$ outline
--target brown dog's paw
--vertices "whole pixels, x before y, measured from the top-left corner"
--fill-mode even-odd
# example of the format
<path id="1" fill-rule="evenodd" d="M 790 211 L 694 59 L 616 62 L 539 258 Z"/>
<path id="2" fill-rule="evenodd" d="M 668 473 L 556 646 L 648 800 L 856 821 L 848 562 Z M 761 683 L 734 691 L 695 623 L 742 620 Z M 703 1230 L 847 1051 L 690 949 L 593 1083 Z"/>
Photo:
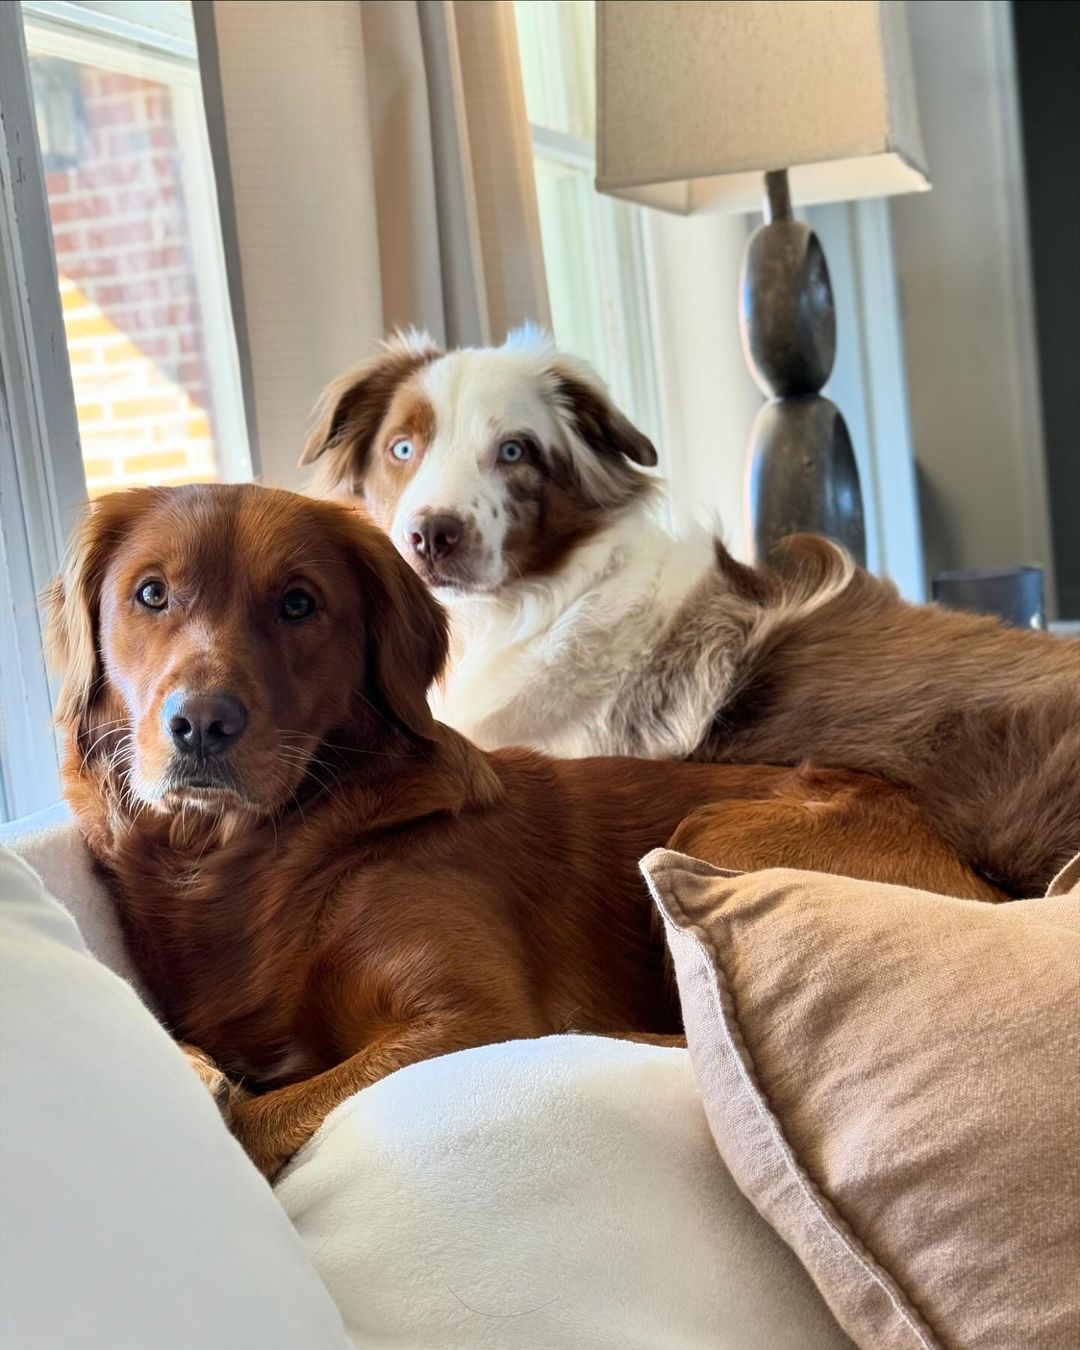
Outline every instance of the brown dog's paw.
<path id="1" fill-rule="evenodd" d="M 205 1052 L 187 1043 L 179 1043 L 192 1069 L 215 1101 L 225 1123 L 258 1169 L 271 1182 L 296 1150 L 288 1147 L 274 1130 L 272 1113 L 268 1113 L 264 1102 L 232 1081 Z"/>
<path id="2" fill-rule="evenodd" d="M 274 1126 L 273 1113 L 267 1110 L 265 1100 L 246 1094 L 235 1102 L 230 1121 L 230 1129 L 253 1163 L 268 1181 L 272 1182 L 297 1150 Z"/>
<path id="3" fill-rule="evenodd" d="M 235 1103 L 239 1095 L 245 1095 L 239 1087 L 231 1082 L 227 1076 L 206 1053 L 194 1046 L 184 1043 L 179 1043 L 192 1069 L 214 1100 L 226 1124 L 230 1124 Z"/>

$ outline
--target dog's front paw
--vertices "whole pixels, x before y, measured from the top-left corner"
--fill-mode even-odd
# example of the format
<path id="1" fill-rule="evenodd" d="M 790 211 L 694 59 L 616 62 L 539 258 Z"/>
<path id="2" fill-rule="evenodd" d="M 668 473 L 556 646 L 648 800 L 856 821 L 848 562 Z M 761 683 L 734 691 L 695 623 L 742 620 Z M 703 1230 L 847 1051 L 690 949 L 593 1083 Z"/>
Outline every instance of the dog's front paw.
<path id="1" fill-rule="evenodd" d="M 234 1102 L 230 1120 L 230 1129 L 253 1163 L 268 1181 L 273 1181 L 296 1151 L 287 1136 L 276 1127 L 274 1111 L 267 1108 L 266 1099 L 244 1093 L 242 1098 Z"/>
<path id="2" fill-rule="evenodd" d="M 229 1079 L 222 1069 L 204 1052 L 196 1047 L 186 1043 L 179 1043 L 193 1071 L 213 1098 L 226 1124 L 231 1124 L 232 1116 L 236 1101 L 248 1095 Z"/>

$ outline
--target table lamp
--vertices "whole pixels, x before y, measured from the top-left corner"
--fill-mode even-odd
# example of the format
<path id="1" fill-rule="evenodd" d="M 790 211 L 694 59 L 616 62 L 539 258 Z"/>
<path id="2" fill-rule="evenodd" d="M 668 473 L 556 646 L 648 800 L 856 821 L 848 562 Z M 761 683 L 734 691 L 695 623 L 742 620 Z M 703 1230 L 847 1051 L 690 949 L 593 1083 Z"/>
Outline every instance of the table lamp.
<path id="1" fill-rule="evenodd" d="M 917 119 L 903 0 L 597 0 L 597 190 L 676 213 L 764 211 L 764 223 L 747 242 L 740 285 L 740 329 L 748 367 L 768 400 L 755 420 L 747 462 L 748 533 L 756 560 L 765 561 L 778 539 L 807 530 L 833 537 L 865 565 L 865 526 L 857 466 L 846 424 L 838 408 L 820 393 L 832 370 L 836 340 L 835 310 L 826 260 L 814 231 L 793 216 L 791 202 L 806 205 L 928 189 Z"/>

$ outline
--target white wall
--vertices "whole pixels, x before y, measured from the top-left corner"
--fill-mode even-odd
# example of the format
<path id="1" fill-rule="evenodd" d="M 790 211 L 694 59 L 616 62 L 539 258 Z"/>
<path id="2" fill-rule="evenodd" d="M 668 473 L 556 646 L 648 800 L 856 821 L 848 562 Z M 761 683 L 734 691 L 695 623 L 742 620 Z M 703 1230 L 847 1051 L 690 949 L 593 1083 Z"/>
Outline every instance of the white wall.
<path id="1" fill-rule="evenodd" d="M 893 232 L 901 291 L 913 439 L 919 471 L 927 570 L 1018 563 L 1051 564 L 1051 557 L 1026 228 L 1010 6 L 1000 0 L 916 0 L 909 7 L 917 95 L 933 186 L 931 193 L 893 200 Z"/>
<path id="2" fill-rule="evenodd" d="M 738 283 L 742 254 L 751 225 L 747 217 L 676 216 L 657 211 L 643 212 L 666 454 L 665 463 L 675 515 L 718 525 L 717 531 L 737 558 L 748 558 L 744 525 L 744 464 L 751 425 L 763 400 L 743 360 L 738 329 Z"/>
<path id="3" fill-rule="evenodd" d="M 926 599 L 923 551 L 908 406 L 902 326 L 887 202 L 883 198 L 815 207 L 802 213 L 819 237 L 828 263 L 836 307 L 837 347 L 835 366 L 823 393 L 840 408 L 849 428 L 859 470 L 866 527 L 868 569 L 893 580 L 906 598 L 917 602 Z"/>

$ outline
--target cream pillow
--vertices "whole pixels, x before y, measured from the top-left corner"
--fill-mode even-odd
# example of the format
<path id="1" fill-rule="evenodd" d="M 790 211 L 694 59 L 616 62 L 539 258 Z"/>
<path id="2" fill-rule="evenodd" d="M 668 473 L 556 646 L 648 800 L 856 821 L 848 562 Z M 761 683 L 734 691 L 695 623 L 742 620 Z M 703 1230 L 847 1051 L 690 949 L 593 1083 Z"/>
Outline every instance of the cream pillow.
<path id="1" fill-rule="evenodd" d="M 719 1151 L 744 1192 L 799 1255 L 845 1330 L 866 1350 L 946 1346 L 977 1350 L 1074 1350 L 1080 1343 L 1080 894 L 1074 893 L 996 905 L 811 873 L 775 870 L 737 876 L 660 849 L 647 857 L 642 866 L 664 918 L 678 978 L 692 1059 Z M 1078 880 L 1068 868 L 1055 883 L 1059 892 Z"/>
<path id="2" fill-rule="evenodd" d="M 800 1263 L 743 1196 L 718 1160 L 685 1050 L 636 1044 L 594 1036 L 561 1035 L 482 1047 L 409 1066 L 347 1099 L 285 1172 L 275 1191 L 336 1302 L 354 1344 L 363 1350 L 812 1350 L 852 1348 Z"/>
<path id="3" fill-rule="evenodd" d="M 223 1127 L 220 1116 L 173 1042 L 126 984 L 89 955 L 73 923 L 25 863 L 0 846 L 0 1036 L 3 1078 L 0 1108 L 0 1345 L 18 1350 L 345 1350 L 349 1344 L 340 1317 L 273 1194 Z"/>

